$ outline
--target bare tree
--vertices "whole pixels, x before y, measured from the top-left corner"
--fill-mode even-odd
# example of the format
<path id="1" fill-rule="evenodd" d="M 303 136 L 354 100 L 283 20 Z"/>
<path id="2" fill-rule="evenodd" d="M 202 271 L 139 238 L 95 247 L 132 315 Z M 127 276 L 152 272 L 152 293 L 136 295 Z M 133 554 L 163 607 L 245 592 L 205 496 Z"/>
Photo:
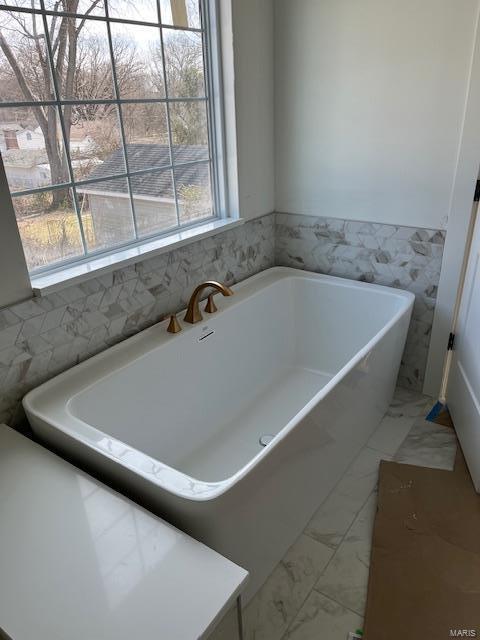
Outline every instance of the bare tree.
<path id="1" fill-rule="evenodd" d="M 33 14 L 8 12 L 0 33 L 0 46 L 10 66 L 25 100 L 34 102 L 41 100 L 53 100 L 55 95 L 53 80 L 49 65 L 45 34 L 41 17 Z M 58 86 L 67 98 L 73 95 L 77 63 L 78 41 L 85 24 L 85 18 L 77 20 L 63 16 L 51 16 L 48 27 L 53 57 L 53 70 Z M 58 130 L 59 124 L 55 108 L 51 106 L 34 107 L 34 114 L 43 135 L 53 183 L 61 183 L 68 181 L 68 169 L 66 157 Z M 57 0 L 53 9 L 75 13 L 78 9 L 79 0 Z M 66 104 L 63 109 L 65 128 L 66 145 L 69 145 L 72 116 L 72 107 Z M 61 190 L 53 193 L 53 206 L 58 205 L 66 196 Z M 85 13 L 90 14 L 101 0 L 93 0 Z"/>
<path id="2" fill-rule="evenodd" d="M 172 34 L 165 42 L 164 47 L 168 89 L 170 97 L 193 97 L 205 95 L 203 64 L 203 54 L 201 36 L 195 33 L 178 31 Z M 173 103 L 170 110 L 171 116 L 171 124 L 174 143 L 184 145 L 194 145 L 207 144 L 206 135 L 206 118 L 205 105 L 201 102 L 190 101 Z M 152 74 L 157 77 L 157 82 L 162 82 L 163 70 L 158 62 L 161 58 L 160 52 L 157 50 L 152 52 L 151 58 L 158 63 L 152 67 Z"/>
<path id="3" fill-rule="evenodd" d="M 94 100 L 107 100 L 114 96 L 110 52 L 107 39 L 99 34 L 100 26 L 91 29 L 87 18 L 95 11 L 101 0 L 53 0 L 50 10 L 77 14 L 81 2 L 82 17 L 73 18 L 61 15 L 49 15 L 46 21 L 52 56 L 53 72 L 57 87 L 63 99 L 93 101 L 86 104 L 63 105 L 62 110 L 65 127 L 65 143 L 69 146 L 73 125 L 103 122 L 105 150 L 113 150 L 112 145 L 117 143 L 116 106 L 108 103 L 96 104 Z M 0 67 L 0 80 L 14 101 L 42 102 L 55 100 L 55 88 L 50 67 L 46 36 L 42 17 L 37 14 L 0 10 L 0 47 L 6 61 Z M 164 95 L 165 90 L 160 45 L 156 45 L 148 52 L 137 50 L 135 38 L 129 37 L 128 31 L 113 38 L 113 51 L 117 80 L 121 97 L 138 98 Z M 201 37 L 196 33 L 178 31 L 164 41 L 169 96 L 183 97 L 204 95 L 203 80 L 203 57 Z M 68 165 L 56 108 L 52 106 L 34 106 L 29 112 L 22 108 L 17 111 L 23 122 L 26 114 L 33 114 L 43 134 L 53 184 L 61 184 L 68 181 Z M 171 109 L 173 136 L 176 144 L 207 144 L 204 103 L 178 103 Z M 166 129 L 159 105 L 146 103 L 124 110 L 128 139 L 154 139 L 160 142 L 166 139 Z M 66 192 L 54 189 L 52 207 L 56 207 L 65 201 Z M 15 3 L 25 8 L 26 0 L 10 0 L 10 4 Z M 99 152 L 100 135 L 95 147 Z"/>
<path id="4" fill-rule="evenodd" d="M 85 17 L 48 16 L 48 28 L 53 60 L 53 71 L 61 96 L 66 99 L 93 100 L 113 98 L 113 85 L 109 47 L 106 40 L 95 34 L 84 34 L 87 18 L 95 9 L 101 0 L 91 0 L 87 7 L 83 6 L 82 11 Z M 48 58 L 47 44 L 41 16 L 35 14 L 11 12 L 1 12 L 2 21 L 0 25 L 0 47 L 8 63 L 10 74 L 4 67 L 2 76 L 8 80 L 12 91 L 17 93 L 16 99 L 32 102 L 53 100 L 56 95 Z M 68 166 L 56 111 L 52 106 L 33 107 L 33 113 L 43 135 L 53 184 L 59 184 L 68 181 Z M 124 40 L 116 39 L 114 43 L 114 54 L 117 61 L 117 77 L 121 88 L 132 90 L 141 75 L 141 70 L 135 60 L 135 46 Z M 82 120 L 89 120 L 109 116 L 114 108 L 110 105 L 64 105 L 65 143 L 69 145 L 72 125 Z M 74 13 L 78 12 L 80 0 L 56 0 L 53 10 Z M 54 191 L 52 207 L 56 206 L 65 199 L 65 192 Z"/>
<path id="5" fill-rule="evenodd" d="M 164 47 L 168 86 L 170 95 L 183 97 L 204 95 L 203 76 L 203 56 L 201 36 L 198 33 L 177 31 L 165 39 Z"/>
<path id="6" fill-rule="evenodd" d="M 77 99 L 86 101 L 91 100 L 108 100 L 112 98 L 113 84 L 112 71 L 108 43 L 101 36 L 95 35 L 87 39 L 80 40 L 78 44 L 77 65 L 74 82 L 74 94 Z M 116 71 L 117 82 L 121 97 L 141 96 L 144 83 L 144 71 L 138 57 L 135 45 L 128 38 L 113 38 L 113 49 Z M 110 103 L 92 103 L 74 105 L 72 113 L 72 125 L 86 120 L 91 121 L 108 117 L 115 113 L 116 107 Z"/>

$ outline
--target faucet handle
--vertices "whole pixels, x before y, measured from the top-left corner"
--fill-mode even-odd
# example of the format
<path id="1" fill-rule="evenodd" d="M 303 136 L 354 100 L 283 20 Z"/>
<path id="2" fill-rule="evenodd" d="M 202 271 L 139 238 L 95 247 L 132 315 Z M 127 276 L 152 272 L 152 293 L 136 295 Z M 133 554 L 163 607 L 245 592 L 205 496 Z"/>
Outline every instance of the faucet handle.
<path id="1" fill-rule="evenodd" d="M 176 314 L 171 314 L 170 316 L 170 320 L 167 328 L 167 332 L 175 334 L 183 330 L 176 316 Z"/>
<path id="2" fill-rule="evenodd" d="M 215 304 L 213 297 L 214 293 L 208 295 L 208 297 L 206 305 L 204 311 L 211 314 L 216 312 L 218 310 L 216 305 Z"/>

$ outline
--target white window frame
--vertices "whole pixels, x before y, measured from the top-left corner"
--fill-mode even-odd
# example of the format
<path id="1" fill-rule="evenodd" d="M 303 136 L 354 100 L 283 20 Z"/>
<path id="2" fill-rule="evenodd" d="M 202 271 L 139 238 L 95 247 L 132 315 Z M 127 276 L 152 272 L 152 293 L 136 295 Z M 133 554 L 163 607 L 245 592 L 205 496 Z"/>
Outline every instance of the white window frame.
<path id="1" fill-rule="evenodd" d="M 178 29 L 203 33 L 205 88 L 205 97 L 189 99 L 206 102 L 207 106 L 209 145 L 209 158 L 195 163 L 210 163 L 212 180 L 212 200 L 214 216 L 180 226 L 164 232 L 141 237 L 127 243 L 93 252 L 87 252 L 83 229 L 80 223 L 84 256 L 59 262 L 31 272 L 30 277 L 34 291 L 38 296 L 75 282 L 88 279 L 101 272 L 143 260 L 153 255 L 211 235 L 241 221 L 236 217 L 229 215 L 228 208 L 223 89 L 222 84 L 221 44 L 219 9 L 218 0 L 200 0 L 201 28 Z M 14 192 L 15 195 L 29 195 L 58 188 L 74 188 L 78 185 L 86 186 L 107 178 L 96 179 L 78 182 L 74 181 L 69 149 L 67 155 L 71 181 L 62 185 L 48 186 Z M 190 101 L 184 98 L 166 98 L 130 100 L 120 98 L 114 73 L 115 99 L 98 101 L 116 104 L 121 121 L 121 104 L 136 102 L 154 102 L 167 103 Z M 2 5 L 1 10 L 41 14 L 45 25 L 47 15 L 71 16 L 75 18 L 76 14 L 45 10 L 43 0 L 41 0 L 41 9 L 22 8 L 7 4 Z M 134 20 L 109 17 L 107 12 L 106 16 L 88 16 L 106 23 L 110 35 L 110 23 L 135 24 L 141 26 L 155 26 L 159 28 L 163 50 L 163 36 L 160 20 L 158 24 Z M 61 118 L 62 133 L 65 138 L 64 123 L 60 107 L 66 103 L 80 103 L 80 100 L 60 100 L 57 86 L 57 100 L 47 102 L 57 107 Z M 37 106 L 45 102 L 1 102 L 0 106 Z M 126 159 L 126 172 L 115 176 L 129 180 L 130 176 L 148 172 L 150 170 L 129 171 Z M 120 123 L 123 150 L 126 158 L 126 141 L 122 123 Z M 152 171 L 173 170 L 173 165 L 151 169 Z M 79 217 L 79 206 L 75 192 L 75 205 Z M 157 10 L 160 17 L 160 1 L 157 0 Z M 176 29 L 172 25 L 161 25 L 166 28 Z M 112 47 L 112 40 L 109 34 L 109 46 Z M 4 172 L 3 166 L 0 162 L 0 172 Z M 48 40 L 49 53 L 51 57 L 51 48 Z M 134 214 L 133 197 L 130 195 Z M 13 206 L 7 209 L 13 214 Z M 165 74 L 165 58 L 163 60 Z"/>

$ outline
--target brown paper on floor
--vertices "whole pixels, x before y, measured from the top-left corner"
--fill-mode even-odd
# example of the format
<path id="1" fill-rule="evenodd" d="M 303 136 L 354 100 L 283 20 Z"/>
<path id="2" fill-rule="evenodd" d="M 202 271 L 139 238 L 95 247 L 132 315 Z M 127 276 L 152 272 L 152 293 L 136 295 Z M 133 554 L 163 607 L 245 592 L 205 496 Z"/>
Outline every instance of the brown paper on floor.
<path id="1" fill-rule="evenodd" d="M 364 634 L 365 640 L 440 640 L 453 637 L 480 637 L 480 497 L 473 488 L 462 454 L 458 453 L 454 472 L 430 469 L 382 461 L 380 466 L 378 508 L 374 529 Z M 468 630 L 468 635 L 458 632 Z"/>

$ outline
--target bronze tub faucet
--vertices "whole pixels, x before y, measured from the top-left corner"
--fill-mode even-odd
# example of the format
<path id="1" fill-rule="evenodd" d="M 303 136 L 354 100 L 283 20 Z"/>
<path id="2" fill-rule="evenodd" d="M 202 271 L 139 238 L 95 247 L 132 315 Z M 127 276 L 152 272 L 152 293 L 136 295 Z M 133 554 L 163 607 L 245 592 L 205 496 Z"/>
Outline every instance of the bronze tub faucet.
<path id="1" fill-rule="evenodd" d="M 211 280 L 213 281 L 207 281 L 197 286 L 193 292 L 189 301 L 186 314 L 184 318 L 185 322 L 192 324 L 199 323 L 202 319 L 202 315 L 199 308 L 199 302 L 202 292 L 206 289 L 211 288 L 225 296 L 232 296 L 234 293 L 229 287 L 219 282 Z M 209 313 L 214 313 L 217 309 L 213 300 L 213 292 L 208 297 L 205 311 Z"/>

